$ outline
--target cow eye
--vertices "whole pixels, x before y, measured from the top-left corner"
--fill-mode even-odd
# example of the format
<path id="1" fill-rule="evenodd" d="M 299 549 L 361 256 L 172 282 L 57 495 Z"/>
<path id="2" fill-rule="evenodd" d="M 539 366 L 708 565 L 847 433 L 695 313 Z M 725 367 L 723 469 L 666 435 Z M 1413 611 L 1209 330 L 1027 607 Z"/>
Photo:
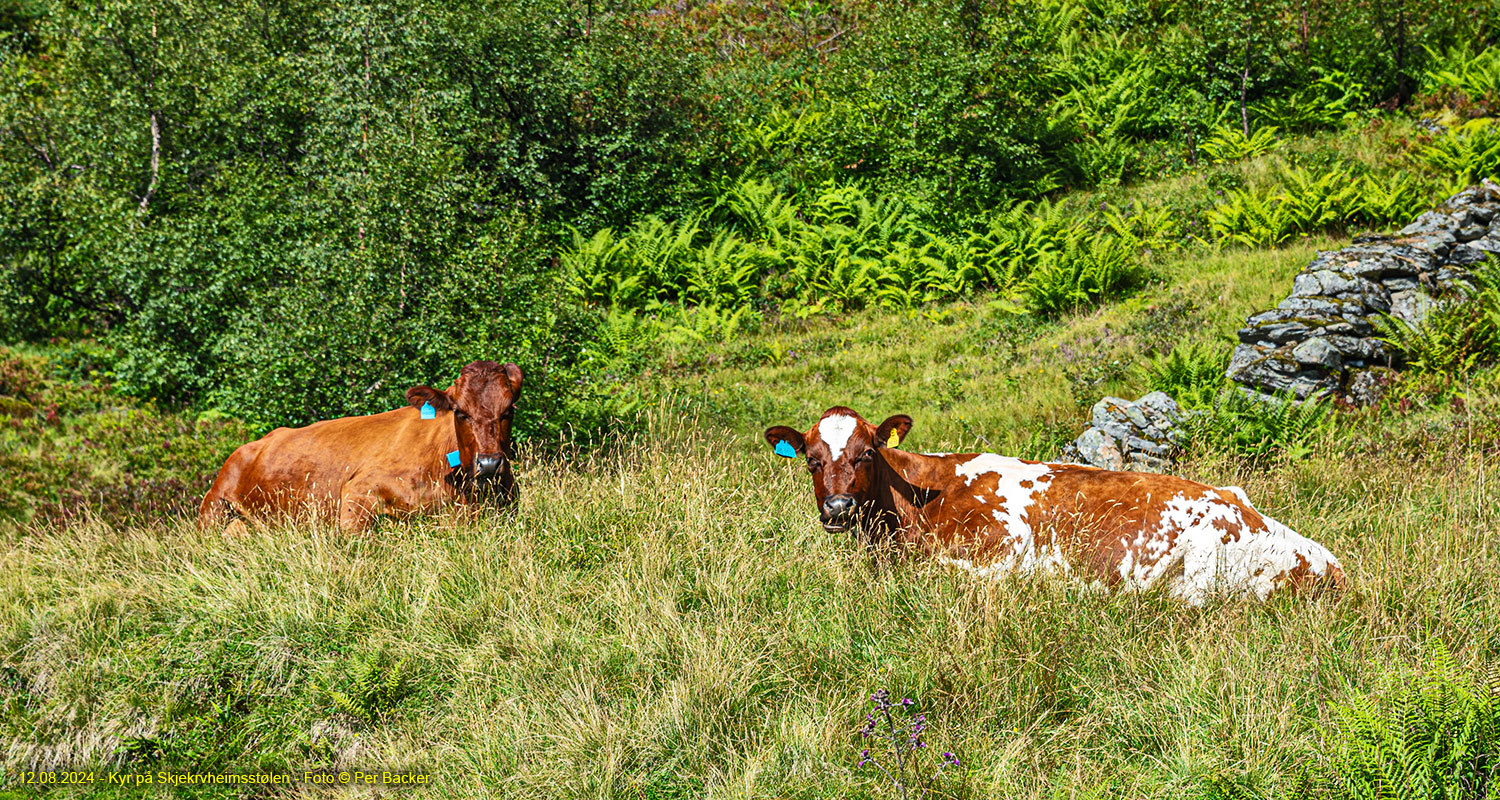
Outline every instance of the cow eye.
<path id="1" fill-rule="evenodd" d="M 455 408 L 453 413 L 455 418 L 459 420 L 468 420 L 468 415 L 462 411 Z"/>
<path id="2" fill-rule="evenodd" d="M 822 467 L 822 462 L 816 459 L 810 459 L 807 460 L 807 469 L 811 472 L 818 472 Z"/>
<path id="3" fill-rule="evenodd" d="M 857 462 L 862 463 L 871 461 L 875 455 L 875 450 L 871 448 L 862 453 L 857 459 Z"/>

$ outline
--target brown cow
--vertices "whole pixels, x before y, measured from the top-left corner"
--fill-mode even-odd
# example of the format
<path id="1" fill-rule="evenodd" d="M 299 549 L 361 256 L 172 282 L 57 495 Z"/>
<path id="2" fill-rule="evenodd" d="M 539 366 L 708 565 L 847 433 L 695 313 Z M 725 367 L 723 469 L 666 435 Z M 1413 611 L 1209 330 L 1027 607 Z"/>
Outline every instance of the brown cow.
<path id="1" fill-rule="evenodd" d="M 1009 573 L 1061 573 L 1103 583 L 1142 589 L 1164 582 L 1170 594 L 1196 605 L 1214 593 L 1250 594 L 1263 599 L 1275 590 L 1344 585 L 1340 563 L 1327 549 L 1255 510 L 1239 487 L 1216 488 L 1168 475 L 1110 471 L 1081 465 L 1040 463 L 986 453 L 916 455 L 894 448 L 913 426 L 910 416 L 895 414 L 876 427 L 846 407 L 833 407 L 806 434 L 785 426 L 770 427 L 763 436 L 781 456 L 805 455 L 824 528 L 833 532 L 858 526 L 873 538 L 908 544 L 987 578 Z"/>
<path id="2" fill-rule="evenodd" d="M 357 532 L 368 528 L 376 516 L 431 510 L 452 497 L 466 504 L 478 499 L 508 500 L 514 496 L 511 443 L 512 418 L 523 375 L 517 364 L 476 361 L 464 367 L 455 383 L 446 391 L 418 385 L 405 393 L 411 406 L 378 414 L 321 421 L 302 428 L 278 428 L 262 438 L 239 447 L 227 460 L 200 506 L 199 525 L 216 525 L 236 514 L 248 517 L 291 512 L 308 506 L 334 514 L 343 529 Z M 433 419 L 423 419 L 423 405 L 431 405 Z"/>

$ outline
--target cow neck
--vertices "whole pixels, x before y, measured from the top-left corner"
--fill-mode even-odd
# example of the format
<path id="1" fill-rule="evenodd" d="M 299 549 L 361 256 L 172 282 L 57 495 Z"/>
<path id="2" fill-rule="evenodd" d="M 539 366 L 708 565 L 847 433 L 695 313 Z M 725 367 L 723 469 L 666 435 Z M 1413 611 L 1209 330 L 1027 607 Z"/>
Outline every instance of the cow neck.
<path id="1" fill-rule="evenodd" d="M 447 467 L 446 455 L 453 450 L 459 449 L 453 413 L 451 409 L 438 411 L 434 421 L 440 423 L 442 432 L 438 433 L 436 460 L 445 469 L 442 480 L 450 486 L 463 503 L 472 503 L 474 498 L 474 484 L 471 465 L 462 462 L 459 467 Z"/>
<path id="2" fill-rule="evenodd" d="M 905 533 L 922 529 L 927 505 L 940 496 L 937 459 L 890 448 L 880 448 L 877 460 L 877 491 L 876 509 L 880 517 Z"/>

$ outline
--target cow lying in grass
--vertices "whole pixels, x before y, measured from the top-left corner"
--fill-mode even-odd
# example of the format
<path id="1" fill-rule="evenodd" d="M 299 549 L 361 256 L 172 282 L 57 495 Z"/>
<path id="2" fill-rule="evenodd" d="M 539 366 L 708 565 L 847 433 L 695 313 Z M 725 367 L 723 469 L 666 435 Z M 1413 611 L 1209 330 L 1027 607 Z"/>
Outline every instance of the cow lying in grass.
<path id="1" fill-rule="evenodd" d="M 466 503 L 481 499 L 507 500 L 515 494 L 511 464 L 511 422 L 523 374 L 515 364 L 477 361 L 467 365 L 447 392 L 420 385 L 407 390 L 408 407 L 368 416 L 333 419 L 298 428 L 278 428 L 262 438 L 239 447 L 227 460 L 200 506 L 199 524 L 206 527 L 221 524 L 236 516 L 253 517 L 293 513 L 308 508 L 333 515 L 345 531 L 366 530 L 378 515 L 429 511 L 450 500 Z"/>
<path id="2" fill-rule="evenodd" d="M 913 424 L 907 415 L 892 415 L 877 428 L 846 407 L 833 407 L 806 434 L 782 425 L 765 430 L 766 441 L 783 457 L 806 456 L 823 525 L 830 532 L 859 526 L 874 539 L 906 543 L 985 577 L 1013 573 L 1059 573 L 1142 590 L 1163 583 L 1172 595 L 1196 605 L 1212 594 L 1248 594 L 1263 599 L 1273 592 L 1343 586 L 1343 571 L 1330 551 L 1255 510 L 1239 487 L 1216 488 L 1173 476 L 1103 470 L 1082 465 L 1037 463 L 993 454 L 914 454 L 894 449 Z"/>

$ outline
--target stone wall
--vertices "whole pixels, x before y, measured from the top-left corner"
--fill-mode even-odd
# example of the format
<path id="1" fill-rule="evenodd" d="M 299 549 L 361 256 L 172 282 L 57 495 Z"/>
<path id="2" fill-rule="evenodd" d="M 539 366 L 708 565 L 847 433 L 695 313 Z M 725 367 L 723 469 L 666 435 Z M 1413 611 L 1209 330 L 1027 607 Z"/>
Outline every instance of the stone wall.
<path id="1" fill-rule="evenodd" d="M 1238 334 L 1240 342 L 1232 355 L 1227 376 L 1253 392 L 1268 395 L 1290 392 L 1300 400 L 1316 394 L 1336 393 L 1356 402 L 1372 402 L 1377 396 L 1380 372 L 1398 365 L 1370 321 L 1373 316 L 1384 313 L 1413 325 L 1420 324 L 1440 298 L 1462 292 L 1469 268 L 1500 248 L 1500 186 L 1488 181 L 1454 196 L 1394 235 L 1360 237 L 1350 247 L 1321 253 L 1295 278 L 1292 294 L 1274 309 L 1251 316 Z"/>
<path id="2" fill-rule="evenodd" d="M 1350 248 L 1320 253 L 1294 280 L 1292 294 L 1274 309 L 1251 316 L 1238 334 L 1240 341 L 1231 358 L 1227 374 L 1254 396 L 1266 399 L 1289 392 L 1299 399 L 1333 392 L 1358 403 L 1377 400 L 1381 373 L 1399 366 L 1398 355 L 1388 351 L 1371 319 L 1382 314 L 1419 326 L 1440 300 L 1464 294 L 1469 269 L 1500 249 L 1500 185 L 1487 181 L 1452 197 L 1394 235 L 1359 237 Z M 1093 407 L 1090 427 L 1063 450 L 1062 459 L 1109 469 L 1156 472 L 1171 467 L 1187 415 L 1169 395 L 1155 391 L 1134 402 L 1107 396 Z"/>
<path id="3" fill-rule="evenodd" d="M 1163 392 L 1151 392 L 1135 402 L 1108 396 L 1092 406 L 1091 427 L 1064 449 L 1061 459 L 1108 469 L 1150 472 L 1159 472 L 1171 466 L 1173 457 L 1184 433 L 1182 426 L 1186 414 L 1175 401 Z"/>

